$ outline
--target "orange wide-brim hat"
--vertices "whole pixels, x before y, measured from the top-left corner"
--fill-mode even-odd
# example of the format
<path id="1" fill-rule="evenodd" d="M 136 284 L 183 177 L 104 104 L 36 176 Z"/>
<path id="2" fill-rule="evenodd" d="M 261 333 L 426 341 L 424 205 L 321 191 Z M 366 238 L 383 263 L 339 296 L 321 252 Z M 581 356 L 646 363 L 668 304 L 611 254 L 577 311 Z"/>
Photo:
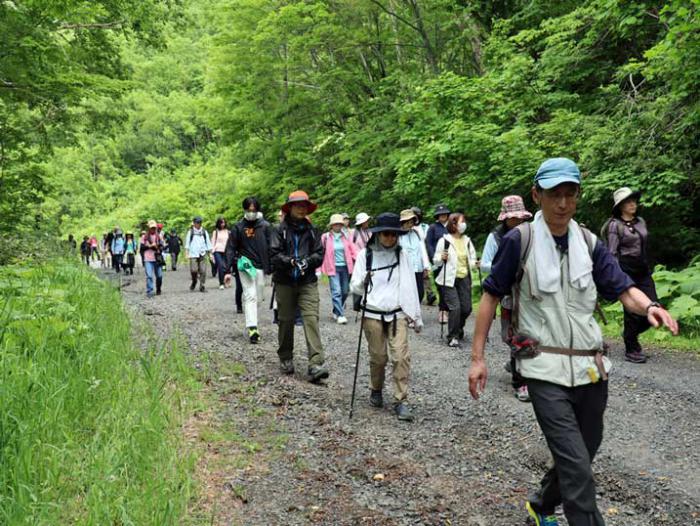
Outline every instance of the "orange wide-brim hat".
<path id="1" fill-rule="evenodd" d="M 288 196 L 287 200 L 281 209 L 285 214 L 289 214 L 291 205 L 301 203 L 306 203 L 308 208 L 308 213 L 313 213 L 317 208 L 317 204 L 311 201 L 307 193 L 300 190 L 298 190 L 293 192 Z"/>

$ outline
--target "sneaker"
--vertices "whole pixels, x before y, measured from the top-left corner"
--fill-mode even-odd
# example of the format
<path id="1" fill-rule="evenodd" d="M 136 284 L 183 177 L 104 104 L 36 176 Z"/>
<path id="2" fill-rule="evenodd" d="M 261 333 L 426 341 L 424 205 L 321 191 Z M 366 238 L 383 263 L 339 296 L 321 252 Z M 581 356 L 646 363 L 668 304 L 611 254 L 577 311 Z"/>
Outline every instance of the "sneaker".
<path id="1" fill-rule="evenodd" d="M 225 287 L 223 284 L 219 286 L 219 290 L 224 290 L 225 288 Z"/>
<path id="2" fill-rule="evenodd" d="M 237 307 L 236 312 L 238 314 L 242 314 L 243 312 L 243 311 L 242 307 Z"/>
<path id="3" fill-rule="evenodd" d="M 293 360 L 282 360 L 280 363 L 280 369 L 282 373 L 286 375 L 290 375 L 294 374 L 294 365 Z"/>
<path id="4" fill-rule="evenodd" d="M 309 381 L 313 383 L 317 383 L 321 380 L 329 377 L 329 373 L 327 369 L 322 365 L 313 365 L 308 368 Z"/>
<path id="5" fill-rule="evenodd" d="M 523 385 L 515 390 L 515 396 L 519 401 L 524 402 L 529 402 L 530 400 L 528 389 L 527 385 Z"/>
<path id="6" fill-rule="evenodd" d="M 257 344 L 260 340 L 260 334 L 257 328 L 256 327 L 252 327 L 248 329 L 248 333 L 249 339 L 251 344 Z"/>
<path id="7" fill-rule="evenodd" d="M 341 324 L 342 325 L 347 324 L 347 318 L 344 316 L 339 316 L 336 321 L 337 321 L 337 324 Z"/>
<path id="8" fill-rule="evenodd" d="M 372 389 L 371 392 L 369 401 L 371 406 L 379 408 L 383 408 L 383 401 L 382 390 L 376 390 Z"/>
<path id="9" fill-rule="evenodd" d="M 509 361 L 504 364 L 504 368 L 507 373 L 512 374 L 512 368 L 511 361 Z"/>
<path id="10" fill-rule="evenodd" d="M 528 511 L 529 517 L 528 523 L 533 526 L 559 526 L 558 520 L 556 515 L 545 515 L 535 512 L 529 502 L 526 502 L 526 510 Z"/>
<path id="11" fill-rule="evenodd" d="M 206 291 L 205 287 L 204 285 L 200 285 L 199 290 L 201 293 L 205 293 Z"/>
<path id="12" fill-rule="evenodd" d="M 333 321 L 337 321 L 338 319 L 338 315 L 337 315 L 334 313 L 332 313 L 332 318 L 335 320 Z"/>
<path id="13" fill-rule="evenodd" d="M 625 353 L 625 361 L 638 364 L 642 364 L 647 362 L 647 356 L 643 352 L 639 351 L 640 352 L 635 352 Z"/>
<path id="14" fill-rule="evenodd" d="M 453 338 L 449 341 L 448 346 L 452 348 L 456 348 L 460 347 L 460 344 L 458 339 L 457 338 Z"/>
<path id="15" fill-rule="evenodd" d="M 394 411 L 399 421 L 403 421 L 412 422 L 414 419 L 414 417 L 406 402 L 402 401 L 394 404 Z"/>
<path id="16" fill-rule="evenodd" d="M 304 325 L 303 320 L 302 318 L 297 318 L 295 321 L 295 326 L 302 326 Z"/>

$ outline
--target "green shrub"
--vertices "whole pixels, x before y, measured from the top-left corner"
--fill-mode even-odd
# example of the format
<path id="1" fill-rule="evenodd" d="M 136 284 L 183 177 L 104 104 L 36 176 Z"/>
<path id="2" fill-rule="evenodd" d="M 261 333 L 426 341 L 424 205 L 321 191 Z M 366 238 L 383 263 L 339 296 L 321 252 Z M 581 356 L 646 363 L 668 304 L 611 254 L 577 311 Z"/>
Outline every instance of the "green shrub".
<path id="1" fill-rule="evenodd" d="M 129 322 L 117 291 L 84 268 L 63 260 L 40 265 L 0 267 L 0 470 L 0 524 L 179 524 L 189 498 L 191 459 L 181 454 L 181 399 L 178 387 L 189 383 L 186 364 L 176 346 L 140 351 L 132 342 Z"/>

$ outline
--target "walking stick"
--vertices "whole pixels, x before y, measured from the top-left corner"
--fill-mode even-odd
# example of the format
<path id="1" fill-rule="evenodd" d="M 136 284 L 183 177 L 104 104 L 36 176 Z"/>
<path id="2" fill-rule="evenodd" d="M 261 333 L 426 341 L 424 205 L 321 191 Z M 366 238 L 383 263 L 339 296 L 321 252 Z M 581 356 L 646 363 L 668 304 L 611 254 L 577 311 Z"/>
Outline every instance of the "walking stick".
<path id="1" fill-rule="evenodd" d="M 274 281 L 273 281 L 271 298 L 270 303 L 269 309 L 272 310 L 273 310 L 275 298 L 276 290 L 276 285 Z"/>
<path id="2" fill-rule="evenodd" d="M 357 350 L 355 366 L 350 408 L 349 417 L 350 421 L 352 419 L 354 406 L 359 365 L 360 356 L 362 339 L 362 334 L 365 316 L 365 311 L 367 292 L 370 276 L 371 274 L 368 272 L 365 278 L 363 296 L 361 303 L 361 308 L 362 312 L 361 316 L 360 327 Z"/>

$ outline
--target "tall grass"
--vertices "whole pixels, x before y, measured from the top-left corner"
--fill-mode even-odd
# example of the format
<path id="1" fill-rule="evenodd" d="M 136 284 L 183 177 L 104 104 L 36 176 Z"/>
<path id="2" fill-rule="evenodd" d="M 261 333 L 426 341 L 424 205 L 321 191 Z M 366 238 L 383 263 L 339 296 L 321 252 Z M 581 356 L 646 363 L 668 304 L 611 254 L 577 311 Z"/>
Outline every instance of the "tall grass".
<path id="1" fill-rule="evenodd" d="M 190 496 L 190 475 L 193 460 L 184 455 L 181 447 L 182 385 L 191 385 L 188 369 L 178 348 L 138 350 L 132 342 L 129 323 L 118 292 L 76 263 L 57 261 L 30 267 L 13 266 L 0 268 L 0 524 L 43 524 L 156 525 L 179 524 Z"/>

